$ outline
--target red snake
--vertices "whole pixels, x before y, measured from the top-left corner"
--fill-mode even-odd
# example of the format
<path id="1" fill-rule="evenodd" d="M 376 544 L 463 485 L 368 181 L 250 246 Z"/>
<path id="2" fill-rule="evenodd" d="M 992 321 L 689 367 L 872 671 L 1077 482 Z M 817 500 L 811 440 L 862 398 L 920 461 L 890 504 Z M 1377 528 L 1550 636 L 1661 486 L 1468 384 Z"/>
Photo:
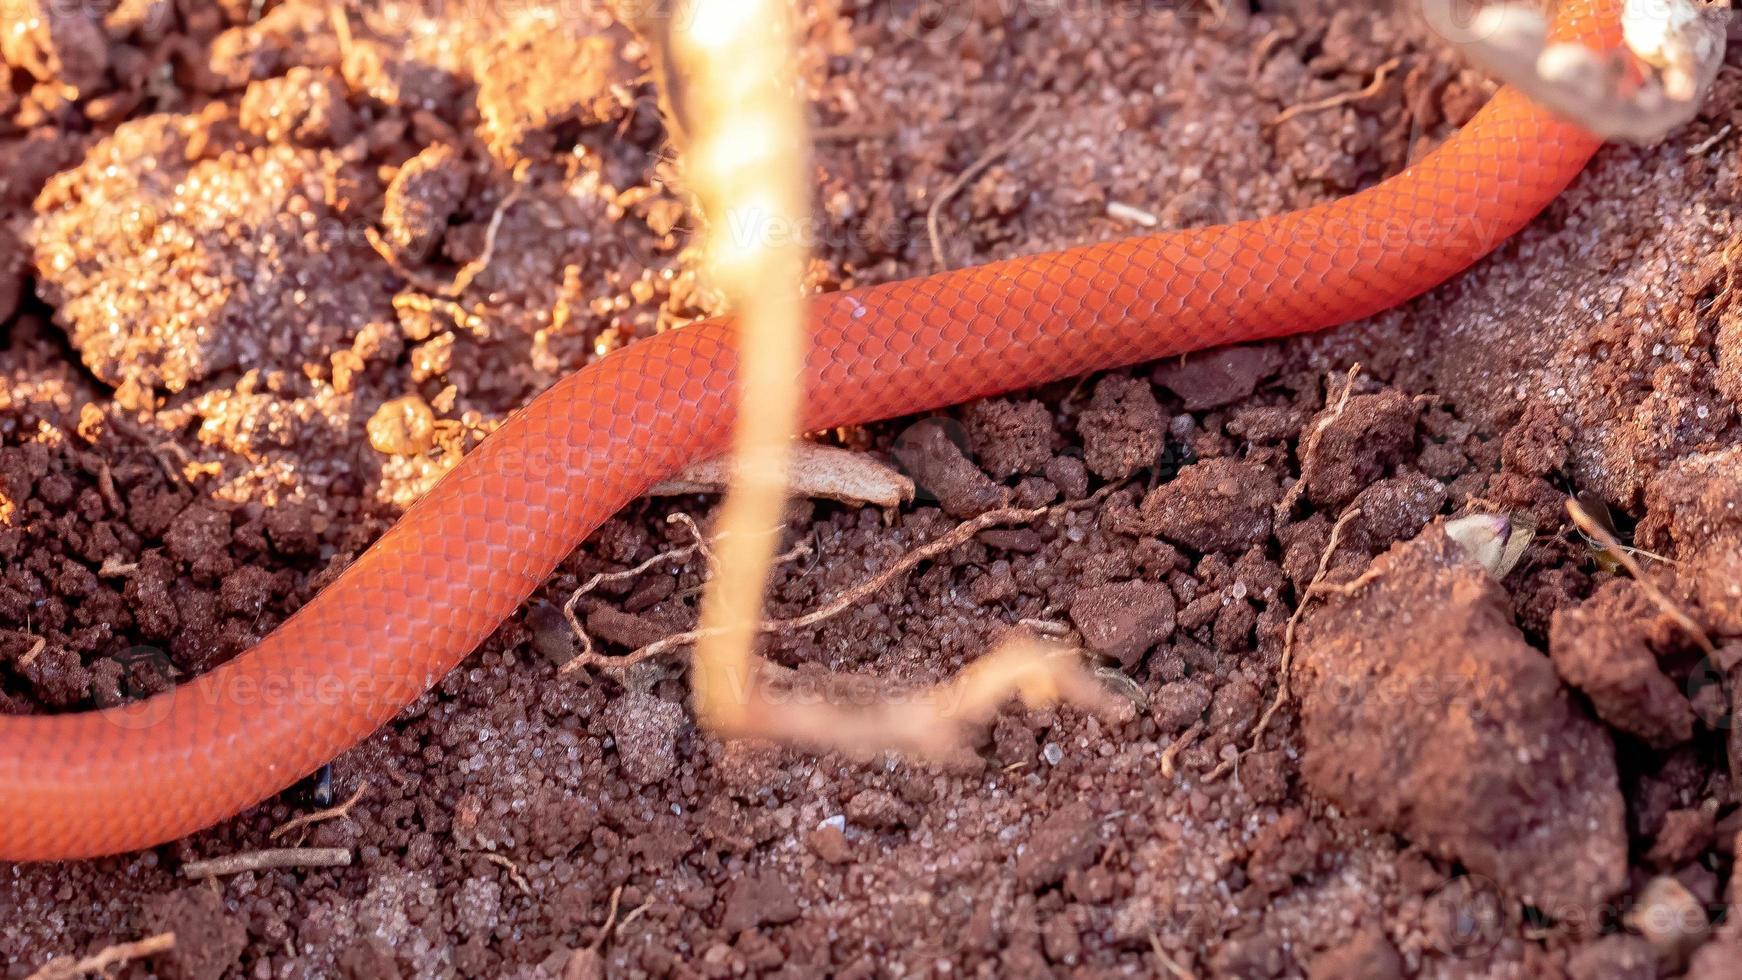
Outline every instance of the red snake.
<path id="1" fill-rule="evenodd" d="M 135 850 L 198 831 L 278 792 L 368 736 L 460 662 L 531 594 L 591 531 L 653 483 L 692 461 L 725 451 L 735 418 L 735 326 L 718 318 L 636 342 L 556 383 L 483 442 L 334 582 L 255 647 L 186 685 L 127 706 L 72 715 L 0 717 L 0 860 L 71 859 Z M 1572 181 L 1600 142 L 1504 88 L 1465 128 L 1420 162 L 1370 189 L 1330 203 L 1275 217 L 1098 244 L 818 297 L 812 304 L 804 426 L 813 431 L 909 414 L 1058 379 L 1214 346 L 1315 330 L 1368 316 L 1413 298 L 1466 268 L 1522 227 Z M 1618 0 L 1564 0 L 1556 18 L 1556 37 L 1606 51 L 1619 47 Z"/>

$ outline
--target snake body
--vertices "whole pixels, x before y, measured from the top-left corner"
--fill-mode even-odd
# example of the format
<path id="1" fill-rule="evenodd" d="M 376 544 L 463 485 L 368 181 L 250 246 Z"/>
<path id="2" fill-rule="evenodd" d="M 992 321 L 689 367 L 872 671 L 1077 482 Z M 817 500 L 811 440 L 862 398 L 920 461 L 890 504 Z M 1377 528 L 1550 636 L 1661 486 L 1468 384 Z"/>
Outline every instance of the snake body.
<path id="1" fill-rule="evenodd" d="M 728 447 L 735 411 L 735 327 L 719 318 L 633 343 L 553 385 L 483 442 L 338 578 L 258 645 L 188 684 L 128 706 L 69 715 L 0 717 L 0 860 L 69 859 L 124 852 L 179 838 L 217 822 L 285 788 L 378 729 L 474 650 L 592 530 L 657 480 Z M 1324 205 L 1260 220 L 1126 239 L 823 296 L 812 303 L 804 426 L 817 429 L 868 422 L 1198 349 L 1309 331 L 1365 317 L 1417 296 L 1469 266 L 1531 220 L 1575 177 L 1600 144 L 1594 137 L 1505 88 L 1464 128 L 1418 164 L 1371 188 Z M 1555 21 L 1556 37 L 1608 51 L 1619 45 L 1618 0 L 1563 0 Z"/>

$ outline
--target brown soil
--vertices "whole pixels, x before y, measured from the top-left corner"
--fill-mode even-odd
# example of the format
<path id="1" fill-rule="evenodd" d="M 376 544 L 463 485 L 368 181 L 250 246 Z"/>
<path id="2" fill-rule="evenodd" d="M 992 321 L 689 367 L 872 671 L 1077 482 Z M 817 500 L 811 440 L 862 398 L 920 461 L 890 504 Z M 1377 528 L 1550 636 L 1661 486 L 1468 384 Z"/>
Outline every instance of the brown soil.
<path id="1" fill-rule="evenodd" d="M 844 435 L 851 445 L 905 460 L 928 493 L 895 514 L 825 502 L 794 505 L 791 532 L 814 552 L 774 576 L 774 614 L 802 613 L 975 513 L 1082 497 L 1126 480 L 1102 505 L 983 534 L 851 613 L 771 643 L 770 656 L 801 671 L 850 670 L 895 689 L 941 679 L 988 650 L 1020 619 L 1059 623 L 1128 679 L 1131 721 L 1007 708 L 969 765 L 941 768 L 720 742 L 695 728 L 682 662 L 652 663 L 617 680 L 555 672 L 576 646 L 555 608 L 587 577 L 688 543 L 667 513 L 709 517 L 709 497 L 638 504 L 605 526 L 463 666 L 334 767 L 334 793 L 361 801 L 291 841 L 353 851 L 351 867 L 255 872 L 197 885 L 178 876 L 183 862 L 266 846 L 269 831 L 316 805 L 299 789 L 182 843 L 78 865 L 0 867 L 0 977 L 25 977 L 47 960 L 173 929 L 177 949 L 127 968 L 135 976 L 1145 975 L 1733 977 L 1742 949 L 1731 871 L 1742 796 L 1742 462 L 1742 317 L 1735 302 L 1739 95 L 1734 57 L 1702 119 L 1654 149 L 1612 148 L 1548 214 L 1470 274 L 1406 307 L 1327 335 L 1124 371 Z M 140 696 L 244 650 L 309 598 L 475 440 L 536 391 L 600 353 L 718 307 L 694 273 L 694 215 L 673 183 L 657 101 L 631 35 L 587 4 L 20 3 L 0 50 L 0 712 L 73 711 Z M 933 197 L 1034 110 L 1034 127 L 944 209 L 943 254 L 960 264 L 1132 233 L 1106 205 L 1144 207 L 1169 228 L 1265 214 L 1338 196 L 1398 170 L 1475 111 L 1491 87 L 1444 52 L 1412 14 L 1268 1 L 1242 26 L 1180 3 L 807 4 L 803 69 L 818 128 L 815 286 L 826 289 L 932 271 L 923 219 Z M 599 588 L 580 611 L 609 648 L 628 648 L 692 626 L 705 567 L 699 559 Z M 1711 641 L 1712 651 L 1570 528 L 1561 502 L 1571 493 L 1607 503 L 1623 535 L 1678 564 L 1652 562 L 1652 581 Z M 1502 582 L 1468 563 L 1439 522 L 1473 510 L 1506 512 L 1537 537 Z M 1375 97 L 1269 124 L 1283 108 L 1362 88 L 1395 55 L 1403 67 Z M 1266 719 L 1291 634 L 1291 698 Z"/>

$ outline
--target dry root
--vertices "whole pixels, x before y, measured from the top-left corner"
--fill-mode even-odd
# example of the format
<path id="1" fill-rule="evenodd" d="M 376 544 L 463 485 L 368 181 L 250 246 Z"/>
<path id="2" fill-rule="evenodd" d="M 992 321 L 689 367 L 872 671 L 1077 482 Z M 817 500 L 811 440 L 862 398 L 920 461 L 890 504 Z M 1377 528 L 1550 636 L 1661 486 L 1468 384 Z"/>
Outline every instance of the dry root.
<path id="1" fill-rule="evenodd" d="M 1371 82 L 1360 90 L 1342 93 L 1313 102 L 1287 107 L 1270 122 L 1272 126 L 1279 126 L 1288 120 L 1297 116 L 1327 110 L 1371 98 L 1382 91 L 1391 73 L 1397 70 L 1402 63 L 1401 57 L 1394 57 L 1377 67 Z"/>
<path id="2" fill-rule="evenodd" d="M 716 732 L 730 736 L 769 738 L 862 757 L 886 750 L 909 752 L 933 760 L 954 761 L 971 747 L 970 735 L 1013 695 L 1032 705 L 1067 703 L 1114 718 L 1125 703 L 1108 692 L 1076 651 L 1034 638 L 1027 628 L 1019 625 L 1017 636 L 942 685 L 869 698 L 845 691 L 847 685 L 866 678 L 840 677 L 842 692 L 801 690 L 799 673 L 753 657 L 749 671 L 702 674 L 705 665 L 697 654 L 695 683 L 712 685 L 710 696 L 736 704 L 733 723 L 707 722 Z M 910 551 L 874 575 L 809 612 L 792 618 L 763 620 L 754 627 L 759 634 L 781 634 L 812 627 L 867 602 L 923 562 L 941 557 L 988 528 L 1034 521 L 1060 511 L 1097 506 L 1118 485 L 1112 485 L 1083 500 L 1034 509 L 1006 508 L 987 512 Z M 674 514 L 699 535 L 694 544 L 658 555 L 629 570 L 596 575 L 573 593 L 563 609 L 583 651 L 559 671 L 566 674 L 589 666 L 616 673 L 645 660 L 690 648 L 711 636 L 709 625 L 667 637 L 619 658 L 600 655 L 575 612 L 576 601 L 605 581 L 632 577 L 654 565 L 711 553 L 690 519 Z"/>
<path id="3" fill-rule="evenodd" d="M 795 687 L 796 673 L 765 663 L 753 678 L 751 688 L 739 695 L 748 708 L 736 735 L 771 739 L 803 745 L 820 751 L 837 750 L 862 760 L 884 751 L 895 751 L 938 762 L 956 762 L 972 749 L 973 735 L 991 721 L 1001 706 L 1013 696 L 1032 709 L 1065 703 L 1112 718 L 1121 706 L 1095 679 L 1077 652 L 1019 633 L 945 683 L 892 695 L 865 706 L 836 704 L 825 692 L 820 697 Z"/>
<path id="4" fill-rule="evenodd" d="M 272 831 L 267 840 L 275 841 L 299 829 L 323 822 L 347 816 L 369 789 L 369 784 L 366 780 L 360 783 L 350 798 L 339 805 L 293 818 Z"/>
<path id="5" fill-rule="evenodd" d="M 706 272 L 731 298 L 739 323 L 738 413 L 733 442 L 734 474 L 719 517 L 721 530 L 734 533 L 717 555 L 718 570 L 702 600 L 701 621 L 708 630 L 698 646 L 694 691 L 697 714 L 705 723 L 727 732 L 742 724 L 747 705 L 722 693 L 752 676 L 756 659 L 753 651 L 774 544 L 787 492 L 790 441 L 799 428 L 806 330 L 802 285 L 807 256 L 802 230 L 809 221 L 808 142 L 798 84 L 792 73 L 795 45 L 787 5 L 776 0 L 700 0 L 662 35 L 678 75 L 667 75 L 669 103 L 683 120 L 686 178 L 712 222 L 707 239 Z"/>
<path id="6" fill-rule="evenodd" d="M 1626 0 L 1621 19 L 1627 48 L 1638 63 L 1651 69 L 1645 78 L 1636 78 L 1624 57 L 1549 40 L 1547 20 L 1535 6 L 1507 3 L 1483 8 L 1467 26 L 1460 25 L 1453 11 L 1456 0 L 1423 0 L 1428 20 L 1438 32 L 1465 51 L 1472 60 L 1543 105 L 1581 125 L 1599 137 L 1651 145 L 1693 118 L 1723 61 L 1729 0 Z"/>
<path id="7" fill-rule="evenodd" d="M 175 948 L 176 938 L 174 932 L 166 932 L 135 941 L 113 945 L 81 959 L 60 958 L 52 960 L 30 976 L 28 980 L 62 980 L 89 975 L 108 975 L 111 970 L 136 960 L 170 951 Z"/>

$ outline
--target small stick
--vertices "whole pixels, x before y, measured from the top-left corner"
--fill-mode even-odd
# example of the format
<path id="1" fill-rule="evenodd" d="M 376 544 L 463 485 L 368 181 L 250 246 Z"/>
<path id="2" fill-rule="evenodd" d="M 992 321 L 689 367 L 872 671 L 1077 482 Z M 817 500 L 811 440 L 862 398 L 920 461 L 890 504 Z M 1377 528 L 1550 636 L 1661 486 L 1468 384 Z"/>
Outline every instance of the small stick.
<path id="1" fill-rule="evenodd" d="M 1709 137 L 1689 149 L 1688 156 L 1702 156 L 1729 135 L 1732 131 L 1732 125 L 1727 123 L 1720 129 Z"/>
<path id="2" fill-rule="evenodd" d="M 165 932 L 134 941 L 112 945 L 76 961 L 68 962 L 64 957 L 51 960 L 30 976 L 27 980 L 65 980 L 91 973 L 106 974 L 111 968 L 124 965 L 135 960 L 171 951 L 175 948 L 176 938 L 174 932 Z"/>
<path id="3" fill-rule="evenodd" d="M 99 492 L 111 511 L 117 514 L 124 512 L 124 506 L 116 489 L 111 466 L 105 461 L 100 463 L 97 475 Z"/>
<path id="4" fill-rule="evenodd" d="M 1642 568 L 1608 530 L 1595 521 L 1577 500 L 1569 498 L 1565 505 L 1572 519 L 1581 532 L 1600 543 L 1625 568 L 1651 601 L 1688 633 L 1708 656 L 1715 656 L 1717 652 L 1712 641 L 1700 625 L 1664 594 L 1646 577 Z"/>
<path id="5" fill-rule="evenodd" d="M 189 862 L 182 866 L 183 876 L 195 879 L 221 877 L 250 871 L 295 868 L 345 867 L 352 864 L 352 852 L 345 848 L 281 848 L 239 853 L 213 859 Z"/>
<path id="6" fill-rule="evenodd" d="M 362 781 L 349 799 L 336 806 L 296 817 L 270 832 L 268 840 L 276 840 L 296 829 L 317 823 L 346 816 L 349 812 L 360 800 L 369 788 L 369 782 Z"/>
<path id="7" fill-rule="evenodd" d="M 1371 83 L 1359 91 L 1343 93 L 1313 102 L 1289 107 L 1277 115 L 1270 123 L 1273 127 L 1299 115 L 1316 112 L 1367 99 L 1377 94 L 1383 87 L 1389 75 L 1401 65 L 1401 57 L 1393 57 L 1378 67 Z"/>
<path id="8" fill-rule="evenodd" d="M 1041 116 L 1041 107 L 1037 106 L 1021 124 L 1005 138 L 990 148 L 977 160 L 950 182 L 928 208 L 926 222 L 930 245 L 935 264 L 940 271 L 949 267 L 942 248 L 939 226 L 942 207 L 959 193 L 967 184 L 1009 151 L 1018 142 L 1027 135 Z"/>

